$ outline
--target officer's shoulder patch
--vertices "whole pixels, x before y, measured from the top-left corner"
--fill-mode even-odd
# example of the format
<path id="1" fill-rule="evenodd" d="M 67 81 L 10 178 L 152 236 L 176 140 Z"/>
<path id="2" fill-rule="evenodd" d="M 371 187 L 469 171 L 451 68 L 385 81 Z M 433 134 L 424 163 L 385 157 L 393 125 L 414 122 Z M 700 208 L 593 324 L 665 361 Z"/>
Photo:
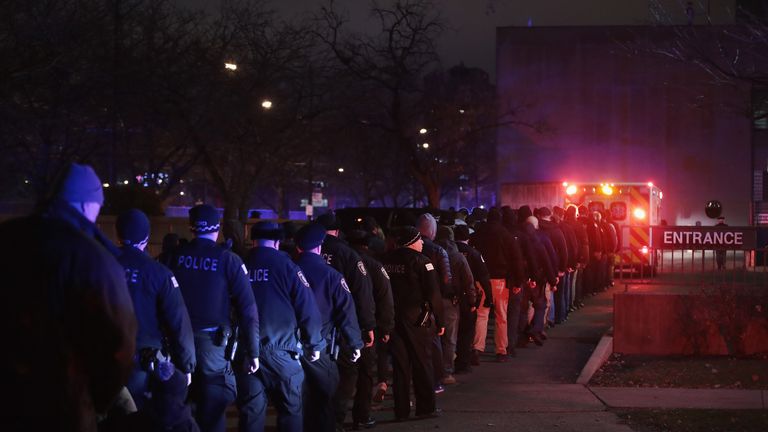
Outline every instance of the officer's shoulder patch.
<path id="1" fill-rule="evenodd" d="M 357 266 L 362 275 L 365 276 L 367 275 L 367 272 L 363 262 L 362 261 L 358 261 L 357 264 Z"/>
<path id="2" fill-rule="evenodd" d="M 434 269 L 434 267 L 432 263 L 427 263 L 425 266 L 428 272 L 429 271 L 433 271 Z"/>
<path id="3" fill-rule="evenodd" d="M 349 293 L 351 293 L 347 283 L 346 284 L 346 280 L 342 277 L 340 282 L 343 289 Z"/>
<path id="4" fill-rule="evenodd" d="M 179 288 L 179 285 L 175 277 L 175 276 L 172 275 L 170 278 L 172 284 L 174 288 Z"/>
<path id="5" fill-rule="evenodd" d="M 243 265 L 242 263 L 241 268 L 243 272 L 246 276 L 248 275 L 248 271 L 244 263 Z"/>
<path id="6" fill-rule="evenodd" d="M 384 267 L 382 265 L 381 270 L 382 274 L 388 279 L 390 279 L 390 278 Z"/>
<path id="7" fill-rule="evenodd" d="M 298 271 L 297 272 L 297 276 L 302 283 L 304 285 L 308 288 L 310 288 L 310 285 L 307 280 L 305 276 L 301 270 L 300 270 Z"/>

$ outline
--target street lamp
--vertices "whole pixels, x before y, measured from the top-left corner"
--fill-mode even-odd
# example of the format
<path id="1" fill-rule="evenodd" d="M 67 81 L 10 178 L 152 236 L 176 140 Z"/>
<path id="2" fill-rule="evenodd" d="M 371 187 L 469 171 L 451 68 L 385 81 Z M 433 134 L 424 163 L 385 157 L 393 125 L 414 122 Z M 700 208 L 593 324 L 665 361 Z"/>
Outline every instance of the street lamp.
<path id="1" fill-rule="evenodd" d="M 342 167 L 338 168 L 338 172 L 341 173 L 345 172 L 344 171 L 344 169 L 345 168 Z"/>
<path id="2" fill-rule="evenodd" d="M 419 133 L 423 135 L 427 133 L 429 131 L 425 128 L 421 128 L 419 131 Z"/>
<path id="3" fill-rule="evenodd" d="M 232 71 L 233 71 L 237 70 L 237 66 L 238 67 L 236 63 L 233 63 L 225 62 L 224 67 L 225 65 L 225 69 Z"/>
<path id="4" fill-rule="evenodd" d="M 273 104 L 271 100 L 267 99 L 266 99 L 261 102 L 262 109 L 263 108 L 267 110 L 271 109 Z"/>
<path id="5" fill-rule="evenodd" d="M 429 143 L 425 142 L 422 144 L 422 148 L 424 149 L 428 149 L 430 147 Z"/>

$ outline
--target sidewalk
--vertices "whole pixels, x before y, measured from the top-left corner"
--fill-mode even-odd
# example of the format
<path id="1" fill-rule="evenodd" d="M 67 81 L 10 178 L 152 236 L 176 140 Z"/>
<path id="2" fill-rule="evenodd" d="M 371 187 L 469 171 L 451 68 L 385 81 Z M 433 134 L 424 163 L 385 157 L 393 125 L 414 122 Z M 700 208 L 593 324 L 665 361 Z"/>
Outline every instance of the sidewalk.
<path id="1" fill-rule="evenodd" d="M 382 404 L 374 404 L 374 416 L 378 422 L 372 431 L 421 431 L 437 429 L 445 431 L 512 430 L 516 432 L 555 430 L 559 432 L 633 432 L 608 408 L 702 408 L 725 409 L 764 409 L 768 400 L 768 391 L 752 390 L 706 390 L 590 387 L 575 383 L 602 337 L 612 325 L 612 300 L 614 292 L 624 291 L 617 283 L 617 288 L 586 299 L 586 306 L 572 314 L 567 322 L 547 331 L 549 337 L 542 347 L 531 344 L 526 348 L 517 350 L 517 357 L 506 363 L 496 363 L 490 335 L 487 351 L 481 358 L 481 365 L 474 367 L 471 374 L 456 375 L 458 384 L 446 386 L 446 392 L 437 395 L 438 405 L 443 411 L 441 416 L 435 419 L 394 422 L 393 403 L 390 390 Z M 267 424 L 275 424 L 272 414 Z"/>

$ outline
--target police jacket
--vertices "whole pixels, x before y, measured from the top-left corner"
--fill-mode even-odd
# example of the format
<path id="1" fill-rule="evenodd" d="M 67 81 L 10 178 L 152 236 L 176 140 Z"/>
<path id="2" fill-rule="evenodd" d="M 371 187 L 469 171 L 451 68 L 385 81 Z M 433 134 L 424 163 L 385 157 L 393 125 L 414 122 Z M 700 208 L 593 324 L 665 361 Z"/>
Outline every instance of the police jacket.
<path id="1" fill-rule="evenodd" d="M 554 251 L 557 257 L 557 270 L 563 273 L 567 271 L 569 258 L 567 242 L 563 231 L 555 222 L 542 219 L 541 218 L 539 227 L 541 232 L 545 233 L 548 237 L 554 249 Z"/>
<path id="2" fill-rule="evenodd" d="M 584 266 L 588 263 L 590 255 L 590 245 L 585 225 L 576 219 L 566 219 L 564 223 L 572 228 L 578 243 L 577 262 Z"/>
<path id="3" fill-rule="evenodd" d="M 422 252 L 435 266 L 437 270 L 437 274 L 440 292 L 443 298 L 453 298 L 455 294 L 452 278 L 450 263 L 447 252 L 440 246 L 428 238 L 422 236 L 423 244 L 423 248 Z"/>
<path id="4" fill-rule="evenodd" d="M 509 279 L 512 287 L 520 287 L 524 279 L 524 258 L 522 253 L 520 239 L 504 227 L 501 222 L 492 221 L 481 225 L 470 240 L 471 244 L 480 252 L 485 259 L 487 268 L 491 279 Z"/>
<path id="5" fill-rule="evenodd" d="M 360 249 L 356 248 L 362 259 L 367 271 L 371 278 L 373 289 L 373 293 L 376 311 L 376 328 L 380 334 L 390 334 L 394 326 L 394 309 L 391 284 L 389 277 L 381 262 L 374 258 L 370 250 Z"/>
<path id="6" fill-rule="evenodd" d="M 567 267 L 574 269 L 576 268 L 578 261 L 579 248 L 580 248 L 576 234 L 572 226 L 565 221 L 561 221 L 556 224 L 562 230 L 566 243 L 568 255 Z"/>
<path id="7" fill-rule="evenodd" d="M 372 283 L 360 256 L 342 240 L 332 235 L 326 235 L 322 245 L 322 254 L 327 263 L 340 272 L 344 277 L 348 284 L 355 303 L 358 321 L 361 331 L 366 332 L 376 327 L 375 308 L 372 291 Z"/>
<path id="8" fill-rule="evenodd" d="M 240 330 L 241 346 L 253 357 L 259 357 L 259 315 L 249 283 L 247 270 L 241 259 L 235 254 L 209 239 L 198 237 L 178 249 L 171 268 L 180 286 L 182 295 L 187 307 L 194 332 L 214 330 L 218 327 L 231 325 L 230 316 L 231 305 L 233 302 Z"/>
<path id="9" fill-rule="evenodd" d="M 155 261 L 144 252 L 133 246 L 123 246 L 118 260 L 125 270 L 126 281 L 133 303 L 138 325 L 136 340 L 137 351 L 143 348 L 163 349 L 163 329 L 165 329 L 171 343 L 173 363 L 184 373 L 191 373 L 195 367 L 194 338 L 188 313 L 177 282 L 171 271 L 163 265 Z"/>
<path id="10" fill-rule="evenodd" d="M 486 265 L 480 252 L 468 244 L 463 242 L 457 242 L 457 248 L 465 257 L 472 273 L 474 281 L 479 284 L 489 302 L 491 304 L 493 298 L 488 271 Z M 480 307 L 481 297 L 478 293 L 474 306 Z"/>
<path id="11" fill-rule="evenodd" d="M 555 268 L 552 264 L 550 256 L 537 231 L 531 223 L 525 223 L 520 234 L 525 238 L 525 252 L 527 265 L 528 277 L 540 284 L 543 282 L 547 282 L 554 286 L 557 276 Z"/>
<path id="12" fill-rule="evenodd" d="M 437 327 L 443 327 L 443 316 L 442 301 L 439 289 L 435 266 L 426 256 L 406 247 L 402 247 L 385 254 L 383 261 L 384 267 L 390 277 L 394 303 L 396 324 L 416 326 L 416 322 L 422 310 L 422 305 L 428 304 L 434 314 Z"/>
<path id="13" fill-rule="evenodd" d="M 313 293 L 315 302 L 319 311 L 319 316 L 321 323 L 321 336 L 323 341 L 330 343 L 334 328 L 340 331 L 349 346 L 355 349 L 360 349 L 364 346 L 361 336 L 361 332 L 357 320 L 354 302 L 347 284 L 341 273 L 326 264 L 325 260 L 320 255 L 308 252 L 300 253 L 296 263 L 306 278 Z"/>
<path id="14" fill-rule="evenodd" d="M 45 212 L 0 223 L 0 236 L 9 246 L 2 249 L 0 260 L 0 272 L 3 278 L 3 300 L 0 304 L 0 323 L 4 331 L 5 354 L 0 361 L 0 368 L 4 371 L 3 389 L 8 396 L 0 406 L 0 430 L 16 430 L 22 425 L 25 430 L 96 431 L 96 412 L 104 412 L 132 372 L 136 333 L 136 321 L 123 270 L 111 252 L 120 253 L 92 223 L 65 202 L 54 202 Z"/>
<path id="15" fill-rule="evenodd" d="M 286 253 L 270 247 L 255 247 L 250 250 L 245 261 L 252 289 L 260 314 L 260 345 L 262 350 L 278 350 L 300 352 L 300 346 L 309 351 L 321 350 L 326 343 L 321 336 L 322 321 L 314 296 L 305 275 Z M 300 345 L 297 334 L 300 330 L 302 340 Z"/>
<path id="16" fill-rule="evenodd" d="M 603 252 L 602 234 L 600 229 L 594 220 L 591 217 L 581 216 L 580 215 L 579 220 L 585 228 L 587 235 L 589 244 L 590 254 L 591 254 L 590 259 L 597 253 Z"/>
<path id="17" fill-rule="evenodd" d="M 460 253 L 454 241 L 446 239 L 437 243 L 445 249 L 448 254 L 453 278 L 454 291 L 463 305 L 474 306 L 477 299 L 476 290 L 473 276 L 468 263 L 464 255 Z"/>

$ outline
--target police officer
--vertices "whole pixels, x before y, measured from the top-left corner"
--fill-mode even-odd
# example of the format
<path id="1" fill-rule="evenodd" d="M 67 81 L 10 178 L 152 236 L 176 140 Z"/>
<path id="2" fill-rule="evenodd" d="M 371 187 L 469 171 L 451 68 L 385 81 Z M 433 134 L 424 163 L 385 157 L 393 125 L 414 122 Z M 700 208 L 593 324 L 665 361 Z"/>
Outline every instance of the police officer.
<path id="1" fill-rule="evenodd" d="M 235 380 L 230 364 L 231 355 L 227 351 L 227 345 L 232 343 L 234 330 L 230 318 L 230 310 L 233 305 L 241 336 L 241 355 L 246 359 L 249 373 L 255 373 L 259 367 L 259 320 L 257 308 L 249 283 L 246 267 L 237 255 L 216 243 L 220 227 L 218 210 L 209 205 L 197 205 L 190 210 L 189 217 L 194 239 L 177 250 L 172 269 L 177 279 L 190 316 L 194 337 L 197 365 L 193 378 L 192 401 L 196 403 L 196 419 L 202 431 L 224 432 L 225 428 L 225 411 L 227 406 L 235 400 Z"/>
<path id="2" fill-rule="evenodd" d="M 163 328 L 171 345 L 171 359 L 182 373 L 186 374 L 189 383 L 195 366 L 195 359 L 193 335 L 189 317 L 177 281 L 169 269 L 151 258 L 144 252 L 149 239 L 150 223 L 145 214 L 137 209 L 131 209 L 119 215 L 116 221 L 116 228 L 122 253 L 117 259 L 125 270 L 126 279 L 133 303 L 138 325 L 136 340 L 136 353 L 134 357 L 134 369 L 127 386 L 136 404 L 137 408 L 141 409 L 147 399 L 149 373 L 158 359 L 167 358 L 163 344 Z"/>
<path id="3" fill-rule="evenodd" d="M 252 226 L 251 237 L 255 242 L 255 247 L 250 250 L 245 261 L 251 284 L 252 291 L 260 312 L 260 340 L 261 368 L 254 376 L 237 367 L 236 372 L 238 391 L 237 403 L 240 413 L 240 432 L 263 431 L 266 418 L 267 396 L 272 400 L 277 411 L 278 430 L 286 432 L 302 432 L 302 390 L 304 375 L 299 358 L 303 350 L 311 362 L 317 361 L 324 344 L 321 334 L 321 319 L 315 300 L 307 280 L 300 268 L 293 263 L 287 254 L 279 250 L 279 244 L 283 234 L 282 228 L 275 222 L 262 221 Z M 301 334 L 301 342 L 296 336 Z"/>
<path id="4" fill-rule="evenodd" d="M 352 349 L 352 355 L 348 360 L 354 364 L 360 357 L 363 344 L 352 297 L 348 285 L 340 273 L 326 264 L 324 259 L 320 256 L 322 243 L 326 235 L 325 228 L 317 223 L 311 223 L 301 228 L 296 234 L 295 241 L 300 254 L 296 262 L 307 277 L 319 310 L 322 322 L 322 336 L 327 348 L 321 352 L 318 361 L 312 362 L 302 359 L 306 377 L 304 389 L 304 416 L 305 430 L 328 431 L 335 431 L 335 417 L 332 399 L 339 382 L 338 371 L 332 361 L 337 355 L 336 332 L 340 331 Z"/>
<path id="5" fill-rule="evenodd" d="M 364 264 L 359 255 L 338 237 L 340 232 L 340 226 L 333 213 L 327 213 L 318 217 L 317 222 L 326 228 L 326 236 L 322 246 L 322 255 L 328 264 L 341 273 L 347 282 L 354 300 L 357 314 L 358 322 L 366 348 L 373 346 L 376 322 L 375 317 L 375 306 L 372 293 L 372 283 Z M 340 345 L 342 354 L 337 365 L 339 369 L 340 381 L 335 400 L 337 426 L 342 429 L 346 415 L 348 403 L 355 393 L 357 384 L 358 364 L 345 361 L 350 355 L 351 348 L 343 339 Z"/>
<path id="6" fill-rule="evenodd" d="M 437 415 L 432 358 L 432 340 L 436 332 L 430 315 L 430 309 L 434 317 L 434 324 L 441 336 L 444 332 L 442 321 L 442 301 L 434 264 L 425 256 L 421 254 L 423 243 L 420 232 L 414 227 L 409 226 L 401 229 L 396 235 L 396 241 L 399 247 L 385 255 L 383 261 L 386 270 L 390 277 L 395 308 L 395 329 L 390 340 L 390 348 L 393 358 L 393 386 L 396 420 L 401 421 L 407 419 L 410 413 L 410 381 L 414 382 L 415 412 L 417 417 L 428 417 Z"/>
<path id="7" fill-rule="evenodd" d="M 124 383 L 132 369 L 136 327 L 135 315 L 122 268 L 115 258 L 119 251 L 94 224 L 104 201 L 101 182 L 91 166 L 71 164 L 52 201 L 39 213 L 0 224 L 0 236 L 6 245 L 0 253 L 0 273 L 3 279 L 3 300 L 0 304 L 0 324 L 3 329 L 4 355 L 0 356 L 0 368 L 3 372 L 4 401 L 0 406 L 0 431 L 20 430 L 96 431 L 96 412 L 104 412 Z"/>

